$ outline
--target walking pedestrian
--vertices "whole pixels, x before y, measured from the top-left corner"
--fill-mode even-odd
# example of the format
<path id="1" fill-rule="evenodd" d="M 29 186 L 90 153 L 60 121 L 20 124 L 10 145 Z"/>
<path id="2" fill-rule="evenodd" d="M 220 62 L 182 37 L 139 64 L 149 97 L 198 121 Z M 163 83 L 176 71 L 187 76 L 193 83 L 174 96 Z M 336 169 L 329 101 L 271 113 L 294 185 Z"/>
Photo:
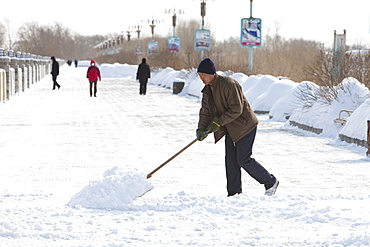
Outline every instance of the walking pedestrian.
<path id="1" fill-rule="evenodd" d="M 94 87 L 94 97 L 97 97 L 97 84 L 98 78 L 100 82 L 101 81 L 101 77 L 99 68 L 96 66 L 96 62 L 95 60 L 91 60 L 90 65 L 87 71 L 87 77 L 89 81 L 90 85 L 90 97 L 92 97 L 93 93 L 93 85 Z"/>
<path id="2" fill-rule="evenodd" d="M 242 193 L 241 167 L 253 178 L 265 187 L 265 195 L 271 196 L 275 193 L 279 184 L 278 180 L 253 158 L 251 158 L 253 145 L 257 129 L 258 121 L 245 96 L 239 83 L 230 77 L 220 75 L 216 74 L 216 68 L 212 60 L 205 58 L 199 65 L 197 71 L 200 78 L 205 85 L 202 91 L 202 102 L 199 117 L 198 128 L 196 131 L 197 140 L 201 141 L 205 139 L 209 133 L 214 133 L 215 144 L 225 135 L 225 160 L 228 196 Z"/>
<path id="3" fill-rule="evenodd" d="M 53 82 L 53 89 L 51 90 L 55 90 L 56 87 L 58 87 L 58 90 L 61 86 L 57 83 L 57 77 L 59 74 L 59 64 L 56 60 L 54 56 L 51 57 L 52 65 L 52 69 L 51 73 Z"/>
<path id="4" fill-rule="evenodd" d="M 150 67 L 146 62 L 146 58 L 143 58 L 141 64 L 139 64 L 137 72 L 136 79 L 139 80 L 140 85 L 139 94 L 142 95 L 146 95 L 148 78 L 150 78 Z"/>

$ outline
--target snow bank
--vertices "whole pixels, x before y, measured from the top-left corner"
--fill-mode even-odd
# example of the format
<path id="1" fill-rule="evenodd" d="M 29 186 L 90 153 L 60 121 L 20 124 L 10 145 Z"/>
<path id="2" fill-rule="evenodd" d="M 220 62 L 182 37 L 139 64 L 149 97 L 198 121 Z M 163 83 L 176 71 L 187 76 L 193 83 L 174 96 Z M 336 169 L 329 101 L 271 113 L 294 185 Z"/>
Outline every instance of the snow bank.
<path id="1" fill-rule="evenodd" d="M 78 61 L 78 67 L 89 67 L 90 65 L 91 60 L 81 60 L 83 61 Z"/>
<path id="2" fill-rule="evenodd" d="M 256 99 L 262 94 L 273 84 L 278 81 L 278 78 L 268 75 L 261 77 L 261 79 L 253 86 L 247 91 L 244 93 L 246 96 L 250 104 L 253 105 L 254 100 Z"/>
<path id="3" fill-rule="evenodd" d="M 98 66 L 100 70 L 102 78 L 123 78 L 136 79 L 136 74 L 138 66 L 136 65 L 120 64 L 116 63 L 114 64 L 102 64 Z"/>
<path id="4" fill-rule="evenodd" d="M 176 76 L 178 73 L 178 71 L 176 71 L 172 68 L 167 67 L 167 68 L 159 70 L 154 73 L 152 73 L 151 78 L 149 82 L 149 84 L 165 87 L 169 88 L 171 87 L 167 87 L 168 81 L 169 78 L 176 77 Z"/>
<path id="5" fill-rule="evenodd" d="M 81 206 L 85 208 L 96 209 L 117 209 L 115 210 L 123 209 L 127 204 L 132 202 L 136 198 L 142 195 L 153 188 L 153 187 L 147 180 L 145 175 L 143 174 L 132 172 L 124 172 L 120 167 L 113 167 L 105 172 L 103 179 L 91 182 L 81 191 L 72 197 L 72 198 L 68 204 L 71 207 L 77 207 Z"/>
<path id="6" fill-rule="evenodd" d="M 267 90 L 255 99 L 251 106 L 255 111 L 265 112 L 269 112 L 274 104 L 278 101 L 277 100 L 285 94 L 290 90 L 296 87 L 299 84 L 287 79 L 283 79 L 277 81 L 268 87 Z"/>
<path id="7" fill-rule="evenodd" d="M 260 76 L 251 75 L 247 80 L 242 83 L 241 83 L 244 94 L 245 93 L 251 88 L 258 83 L 261 78 Z"/>
<path id="8" fill-rule="evenodd" d="M 295 109 L 289 121 L 291 121 L 318 129 L 323 129 L 322 134 L 327 137 L 336 138 L 343 127 L 340 123 L 335 123 L 334 120 L 339 117 L 340 110 L 346 110 L 353 111 L 356 109 L 370 96 L 369 91 L 366 87 L 357 80 L 353 78 L 346 78 L 337 86 L 333 88 L 336 95 L 321 96 L 312 94 L 317 99 L 312 105 L 308 104 L 304 105 Z M 367 113 L 363 112 L 367 119 L 370 119 L 370 111 Z M 367 134 L 366 130 L 363 134 Z"/>
<path id="9" fill-rule="evenodd" d="M 367 140 L 367 121 L 370 120 L 370 99 L 367 99 L 364 103 L 359 106 L 347 120 L 347 123 L 339 133 L 340 134 L 357 139 L 362 140 Z"/>
<path id="10" fill-rule="evenodd" d="M 346 78 L 334 89 L 337 90 L 337 96 L 336 98 L 329 107 L 328 112 L 326 116 L 326 121 L 324 125 L 323 131 L 323 135 L 334 138 L 336 137 L 342 128 L 341 124 L 334 122 L 334 119 L 338 118 L 341 110 L 346 110 L 353 111 L 359 107 L 370 95 L 368 89 L 355 78 Z M 340 117 L 346 117 L 345 113 L 344 115 Z M 365 129 L 364 133 L 365 135 L 367 131 Z M 369 119 L 370 115 L 367 115 Z"/>
<path id="11" fill-rule="evenodd" d="M 203 89 L 204 85 L 197 74 L 197 72 L 194 68 L 193 70 L 189 72 L 189 74 L 185 83 L 184 93 L 186 93 L 186 94 L 200 98 L 201 98 L 201 90 Z"/>
<path id="12" fill-rule="evenodd" d="M 365 125 L 366 121 L 370 119 L 370 110 L 366 104 L 362 107 L 362 115 L 358 113 L 354 114 L 347 119 L 348 123 L 344 126 L 333 121 L 338 118 L 340 110 L 347 110 L 354 111 L 370 97 L 369 90 L 357 80 L 353 78 L 346 78 L 336 87 L 337 97 L 329 102 L 319 94 L 319 86 L 312 82 L 306 81 L 299 83 L 286 79 L 279 80 L 278 78 L 270 75 L 254 75 L 248 76 L 242 73 L 237 73 L 217 71 L 218 74 L 228 75 L 240 83 L 247 98 L 252 107 L 256 111 L 269 112 L 270 118 L 274 121 L 285 121 L 289 120 L 299 124 L 322 130 L 322 135 L 332 138 L 336 138 L 341 133 L 351 137 L 364 140 L 367 133 Z M 172 89 L 174 81 L 184 81 L 185 85 L 179 96 L 193 96 L 201 98 L 201 91 L 204 85 L 198 76 L 195 68 L 189 71 L 185 70 L 177 71 L 172 68 L 167 68 L 152 72 L 152 77 L 149 81 L 149 84 Z M 137 67 L 136 65 L 106 64 L 100 66 L 104 79 L 105 73 L 109 77 L 122 77 L 135 79 Z"/>
<path id="13" fill-rule="evenodd" d="M 303 81 L 293 88 L 287 91 L 284 95 L 280 97 L 272 107 L 269 113 L 269 117 L 275 121 L 285 121 L 290 118 L 294 110 L 307 104 L 311 104 L 313 99 L 309 96 L 315 96 L 316 92 L 319 88 L 316 84 L 308 81 Z M 295 119 L 298 121 L 300 119 Z"/>
<path id="14" fill-rule="evenodd" d="M 249 77 L 243 73 L 235 73 L 231 75 L 231 78 L 235 79 L 237 81 L 242 85 Z"/>

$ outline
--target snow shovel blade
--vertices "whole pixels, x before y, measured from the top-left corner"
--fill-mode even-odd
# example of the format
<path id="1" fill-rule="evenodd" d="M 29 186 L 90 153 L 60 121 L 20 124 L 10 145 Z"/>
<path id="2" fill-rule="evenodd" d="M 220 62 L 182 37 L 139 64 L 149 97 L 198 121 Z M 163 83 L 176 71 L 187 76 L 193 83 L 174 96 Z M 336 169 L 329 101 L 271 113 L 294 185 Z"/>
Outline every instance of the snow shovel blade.
<path id="1" fill-rule="evenodd" d="M 172 160 L 184 151 L 193 144 L 197 141 L 197 138 L 195 139 L 186 146 L 179 151 L 174 155 L 171 157 L 166 161 L 151 172 L 147 175 L 147 179 L 149 178 L 156 172 Z"/>

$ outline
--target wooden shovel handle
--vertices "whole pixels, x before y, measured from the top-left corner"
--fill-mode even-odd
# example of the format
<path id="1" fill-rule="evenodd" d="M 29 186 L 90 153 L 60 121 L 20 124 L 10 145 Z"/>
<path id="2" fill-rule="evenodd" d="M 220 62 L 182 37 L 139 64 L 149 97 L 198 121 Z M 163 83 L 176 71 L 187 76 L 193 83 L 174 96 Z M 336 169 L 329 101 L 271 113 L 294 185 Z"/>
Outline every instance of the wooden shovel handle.
<path id="1" fill-rule="evenodd" d="M 195 139 L 182 149 L 176 153 L 176 154 L 171 157 L 166 161 L 151 172 L 147 175 L 147 179 L 149 178 L 156 172 L 168 163 L 173 159 L 178 156 L 178 155 L 184 151 L 193 144 L 197 141 L 197 138 Z"/>

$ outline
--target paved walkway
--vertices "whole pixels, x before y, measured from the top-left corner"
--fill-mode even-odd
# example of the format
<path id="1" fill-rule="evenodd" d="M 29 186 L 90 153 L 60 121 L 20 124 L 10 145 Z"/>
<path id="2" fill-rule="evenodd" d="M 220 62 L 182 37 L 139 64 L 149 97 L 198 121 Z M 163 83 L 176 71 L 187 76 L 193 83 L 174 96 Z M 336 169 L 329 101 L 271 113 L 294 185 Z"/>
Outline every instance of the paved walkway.
<path id="1" fill-rule="evenodd" d="M 98 84 L 98 98 L 89 97 L 88 83 L 85 78 L 86 68 L 62 67 L 60 79 L 61 90 L 52 90 L 52 81 L 49 75 L 25 93 L 0 106 L 1 127 L 0 132 L 0 163 L 5 165 L 7 171 L 2 173 L 0 184 L 13 183 L 23 185 L 7 188 L 7 190 L 45 190 L 45 186 L 52 192 L 56 189 L 64 190 L 65 186 L 80 187 L 99 176 L 107 169 L 113 166 L 135 167 L 147 174 L 194 139 L 200 104 L 199 100 L 172 95 L 170 90 L 153 86 L 148 86 L 148 93 L 145 97 L 138 94 L 138 83 L 128 79 L 104 79 Z M 349 182 L 348 186 L 368 188 L 370 177 L 361 169 L 369 162 L 364 157 L 365 149 L 320 138 L 313 134 L 297 130 L 281 129 L 283 123 L 269 122 L 265 116 L 260 116 L 260 123 L 253 156 L 283 181 L 278 193 L 289 193 L 297 187 L 320 189 L 336 187 L 338 183 Z M 198 142 L 155 174 L 150 180 L 162 191 L 189 187 L 202 193 L 225 194 L 223 161 L 224 149 L 223 141 L 214 146 L 212 138 L 208 138 L 203 142 Z M 257 193 L 262 193 L 262 188 L 254 183 L 248 176 L 244 176 L 248 187 Z M 305 174 L 310 177 L 315 173 L 319 184 L 312 183 L 312 179 L 305 179 Z M 38 177 L 43 172 L 45 181 L 34 181 L 33 174 Z M 360 166 L 359 169 L 348 169 L 349 166 Z M 359 176 L 367 176 L 368 180 L 358 179 Z M 204 173 L 208 173 L 208 180 L 204 179 Z M 29 174 L 25 179 L 24 172 Z"/>
<path id="2" fill-rule="evenodd" d="M 224 160 L 224 141 L 214 145 L 212 138 L 197 142 L 155 174 L 149 179 L 155 188 L 138 199 L 123 212 L 74 209 L 65 206 L 72 197 L 90 182 L 101 178 L 106 170 L 115 166 L 130 170 L 134 167 L 146 175 L 194 139 L 200 104 L 199 100 L 172 95 L 171 90 L 149 85 L 147 96 L 139 96 L 139 83 L 128 79 L 103 79 L 99 84 L 97 98 L 89 98 L 88 82 L 85 77 L 86 68 L 62 67 L 59 80 L 62 89 L 53 91 L 50 74 L 28 91 L 0 105 L 0 236 L 7 246 L 62 246 L 94 246 L 98 243 L 126 243 L 130 246 L 173 246 L 173 242 L 184 246 L 192 240 L 203 246 L 212 246 L 216 243 L 226 243 L 238 245 L 250 239 L 257 241 L 270 241 L 271 218 L 274 222 L 274 232 L 282 246 L 305 238 L 307 232 L 313 233 L 311 242 L 332 240 L 337 236 L 345 242 L 355 229 L 356 234 L 362 234 L 368 225 L 361 218 L 366 208 L 361 206 L 367 203 L 370 186 L 369 159 L 365 158 L 365 148 L 321 138 L 314 134 L 293 128 L 285 128 L 283 123 L 270 122 L 266 116 L 259 116 L 260 121 L 253 156 L 281 181 L 277 194 L 267 200 L 262 187 L 243 172 L 243 196 L 226 199 Z M 327 224 L 310 224 L 313 222 L 330 222 Z M 341 222 L 345 222 L 345 228 L 341 228 Z M 298 233 L 292 236 L 291 229 Z M 241 233 L 235 235 L 236 228 Z"/>

